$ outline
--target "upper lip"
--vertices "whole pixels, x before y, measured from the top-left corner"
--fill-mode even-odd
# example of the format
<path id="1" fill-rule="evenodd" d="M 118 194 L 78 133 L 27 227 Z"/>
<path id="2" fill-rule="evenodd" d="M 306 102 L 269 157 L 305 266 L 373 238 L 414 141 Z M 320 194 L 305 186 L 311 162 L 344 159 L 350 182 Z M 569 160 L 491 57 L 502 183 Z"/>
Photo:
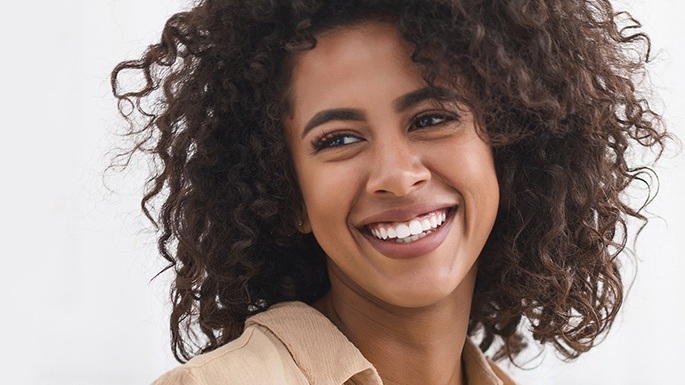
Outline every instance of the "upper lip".
<path id="1" fill-rule="evenodd" d="M 438 204 L 420 204 L 399 208 L 391 209 L 368 216 L 359 222 L 358 227 L 364 227 L 375 223 L 390 222 L 405 222 L 427 213 L 439 210 L 452 208 L 458 204 L 454 203 L 450 204 L 443 203 Z"/>

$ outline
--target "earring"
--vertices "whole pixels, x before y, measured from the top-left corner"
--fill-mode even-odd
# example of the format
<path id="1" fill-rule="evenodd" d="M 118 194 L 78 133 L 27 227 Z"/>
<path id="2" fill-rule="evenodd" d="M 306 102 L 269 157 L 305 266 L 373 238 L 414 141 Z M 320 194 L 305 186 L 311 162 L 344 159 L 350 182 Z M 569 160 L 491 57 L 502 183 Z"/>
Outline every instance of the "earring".
<path id="1" fill-rule="evenodd" d="M 301 220 L 299 220 L 297 224 L 298 227 L 302 227 L 303 225 L 303 221 Z"/>

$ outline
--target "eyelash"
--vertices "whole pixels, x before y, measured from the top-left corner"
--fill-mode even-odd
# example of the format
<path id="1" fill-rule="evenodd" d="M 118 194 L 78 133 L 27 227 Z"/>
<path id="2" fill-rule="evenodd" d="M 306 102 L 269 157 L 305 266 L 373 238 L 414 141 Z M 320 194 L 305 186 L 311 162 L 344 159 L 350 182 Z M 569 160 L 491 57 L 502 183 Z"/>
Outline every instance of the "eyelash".
<path id="1" fill-rule="evenodd" d="M 410 125 L 410 131 L 423 128 L 435 126 L 451 122 L 460 122 L 460 116 L 456 114 L 451 112 L 441 111 L 428 111 L 420 114 L 413 118 Z M 429 118 L 433 119 L 437 118 L 442 120 L 442 121 L 416 128 L 417 123 L 424 118 Z"/>
<path id="2" fill-rule="evenodd" d="M 325 131 L 311 141 L 311 146 L 314 154 L 328 148 L 342 147 L 362 140 L 356 134 L 349 132 L 332 132 Z M 457 122 L 460 120 L 460 116 L 456 114 L 448 112 L 429 112 L 431 111 L 419 114 L 411 120 L 409 131 L 413 131 L 444 124 L 451 122 Z M 354 142 L 333 145 L 334 141 L 343 139 L 345 138 L 354 138 Z M 420 121 L 427 118 L 433 119 L 433 123 L 425 124 L 426 122 L 419 124 Z M 434 122 L 436 118 L 441 121 Z"/>
<path id="3" fill-rule="evenodd" d="M 318 152 L 327 148 L 342 147 L 351 143 L 345 143 L 338 145 L 332 145 L 333 142 L 337 140 L 343 139 L 348 137 L 353 138 L 357 141 L 361 140 L 357 135 L 349 132 L 332 132 L 324 131 L 318 136 L 312 140 L 311 145 L 314 153 L 318 153 Z"/>

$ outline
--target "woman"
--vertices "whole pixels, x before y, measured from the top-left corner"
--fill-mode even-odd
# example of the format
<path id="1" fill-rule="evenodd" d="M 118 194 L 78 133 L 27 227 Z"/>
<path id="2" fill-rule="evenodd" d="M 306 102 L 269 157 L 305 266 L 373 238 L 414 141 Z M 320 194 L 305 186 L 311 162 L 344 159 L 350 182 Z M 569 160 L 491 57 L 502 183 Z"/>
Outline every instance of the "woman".
<path id="1" fill-rule="evenodd" d="M 139 150 L 150 151 L 161 164 L 142 203 L 152 220 L 153 203 L 161 199 L 159 249 L 176 276 L 172 289 L 172 347 L 179 362 L 191 361 L 161 377 L 155 384 L 483 384 L 514 382 L 481 352 L 491 349 L 493 359 L 514 358 L 530 342 L 550 344 L 570 359 L 588 350 L 611 325 L 622 302 L 623 287 L 616 260 L 626 244 L 626 222 L 630 217 L 645 220 L 638 208 L 621 199 L 621 193 L 646 170 L 627 161 L 627 151 L 636 146 L 662 148 L 666 137 L 658 116 L 638 94 L 633 81 L 648 57 L 648 41 L 631 18 L 614 14 L 609 2 L 543 1 L 206 1 L 168 20 L 160 43 L 149 48 L 141 60 L 122 62 L 111 77 L 122 112 L 130 105 L 148 119 L 142 128 L 131 127 Z M 125 92 L 117 83 L 121 72 L 134 70 L 146 75 L 143 89 Z"/>

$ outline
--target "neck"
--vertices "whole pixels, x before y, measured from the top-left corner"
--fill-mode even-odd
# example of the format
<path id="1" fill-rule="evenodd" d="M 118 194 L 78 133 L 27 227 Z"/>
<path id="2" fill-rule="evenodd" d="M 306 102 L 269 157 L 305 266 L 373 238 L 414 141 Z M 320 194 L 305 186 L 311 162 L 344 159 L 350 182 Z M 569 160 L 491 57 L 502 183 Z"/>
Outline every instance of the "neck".
<path id="1" fill-rule="evenodd" d="M 416 308 L 400 308 L 379 301 L 350 288 L 331 271 L 331 290 L 320 300 L 314 306 L 332 321 L 375 367 L 386 385 L 401 384 L 405 385 L 418 384 L 464 385 L 461 355 L 464 346 L 475 279 L 475 266 L 457 289 L 447 297 L 427 306 Z"/>

